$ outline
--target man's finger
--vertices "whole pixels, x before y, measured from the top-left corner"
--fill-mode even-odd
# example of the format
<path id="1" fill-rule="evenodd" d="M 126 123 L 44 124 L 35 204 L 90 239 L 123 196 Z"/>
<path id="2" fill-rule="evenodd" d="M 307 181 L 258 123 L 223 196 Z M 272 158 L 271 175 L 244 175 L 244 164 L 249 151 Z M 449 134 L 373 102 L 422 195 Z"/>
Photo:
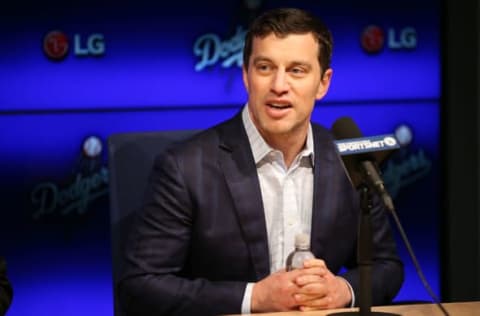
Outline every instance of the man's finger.
<path id="1" fill-rule="evenodd" d="M 315 259 L 309 259 L 304 261 L 303 266 L 304 264 L 304 268 L 319 267 L 327 268 L 325 261 L 321 259 L 313 258 Z"/>

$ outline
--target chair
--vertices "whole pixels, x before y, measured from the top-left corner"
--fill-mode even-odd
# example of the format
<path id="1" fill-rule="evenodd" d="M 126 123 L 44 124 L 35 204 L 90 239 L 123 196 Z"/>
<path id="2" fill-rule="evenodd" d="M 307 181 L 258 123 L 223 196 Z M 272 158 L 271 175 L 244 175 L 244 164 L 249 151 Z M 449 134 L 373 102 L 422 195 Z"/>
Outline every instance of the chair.
<path id="1" fill-rule="evenodd" d="M 108 139 L 108 150 L 110 201 L 110 214 L 113 282 L 114 296 L 114 316 L 120 316 L 125 314 L 121 311 L 117 296 L 116 289 L 123 263 L 123 253 L 130 224 L 134 214 L 141 206 L 149 175 L 155 156 L 174 143 L 185 139 L 195 134 L 198 130 L 180 130 L 178 131 L 143 132 L 120 133 L 111 135 Z"/>

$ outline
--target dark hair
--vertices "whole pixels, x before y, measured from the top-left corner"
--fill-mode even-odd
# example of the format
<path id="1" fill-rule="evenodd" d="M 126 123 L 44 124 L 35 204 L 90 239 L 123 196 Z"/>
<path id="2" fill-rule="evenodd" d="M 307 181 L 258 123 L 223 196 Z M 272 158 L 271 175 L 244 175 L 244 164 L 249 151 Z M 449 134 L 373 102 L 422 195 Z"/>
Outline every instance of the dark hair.
<path id="1" fill-rule="evenodd" d="M 318 18 L 306 11 L 294 8 L 277 8 L 263 13 L 254 20 L 246 34 L 243 55 L 243 61 L 245 69 L 248 69 L 248 64 L 252 51 L 252 43 L 254 37 L 264 38 L 272 33 L 279 37 L 285 37 L 290 34 L 301 34 L 312 33 L 318 42 L 319 46 L 318 57 L 322 72 L 322 74 L 330 67 L 333 45 L 333 41 L 331 33 L 327 26 Z"/>

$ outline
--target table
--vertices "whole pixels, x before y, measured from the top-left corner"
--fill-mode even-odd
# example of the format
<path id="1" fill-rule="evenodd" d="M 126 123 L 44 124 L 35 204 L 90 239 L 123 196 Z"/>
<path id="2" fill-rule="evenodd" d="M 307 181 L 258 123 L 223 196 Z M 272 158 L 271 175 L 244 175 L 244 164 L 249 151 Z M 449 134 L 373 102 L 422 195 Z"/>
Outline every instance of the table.
<path id="1" fill-rule="evenodd" d="M 378 306 L 372 307 L 372 311 L 387 312 L 399 314 L 403 316 L 442 316 L 443 314 L 436 304 L 429 304 L 392 305 L 388 306 Z M 465 302 L 443 303 L 442 304 L 451 316 L 476 316 L 480 315 L 480 301 L 474 301 L 470 302 Z M 294 311 L 290 312 L 264 313 L 252 314 L 256 316 L 325 316 L 337 312 L 358 311 L 358 308 L 343 308 L 341 309 L 307 312 Z"/>

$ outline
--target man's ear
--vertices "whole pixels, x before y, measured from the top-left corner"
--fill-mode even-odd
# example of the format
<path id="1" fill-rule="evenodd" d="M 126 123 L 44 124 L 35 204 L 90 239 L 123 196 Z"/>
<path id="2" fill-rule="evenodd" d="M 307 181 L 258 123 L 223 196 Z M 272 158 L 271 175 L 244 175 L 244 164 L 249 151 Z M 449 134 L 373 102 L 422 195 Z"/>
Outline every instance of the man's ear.
<path id="1" fill-rule="evenodd" d="M 330 68 L 326 70 L 323 75 L 317 91 L 316 98 L 318 100 L 322 99 L 325 96 L 328 91 L 333 73 L 333 70 Z"/>
<path id="2" fill-rule="evenodd" d="M 248 82 L 247 74 L 248 76 L 247 70 L 245 66 L 243 66 L 242 69 L 242 77 L 245 88 L 247 92 L 249 91 Z"/>

